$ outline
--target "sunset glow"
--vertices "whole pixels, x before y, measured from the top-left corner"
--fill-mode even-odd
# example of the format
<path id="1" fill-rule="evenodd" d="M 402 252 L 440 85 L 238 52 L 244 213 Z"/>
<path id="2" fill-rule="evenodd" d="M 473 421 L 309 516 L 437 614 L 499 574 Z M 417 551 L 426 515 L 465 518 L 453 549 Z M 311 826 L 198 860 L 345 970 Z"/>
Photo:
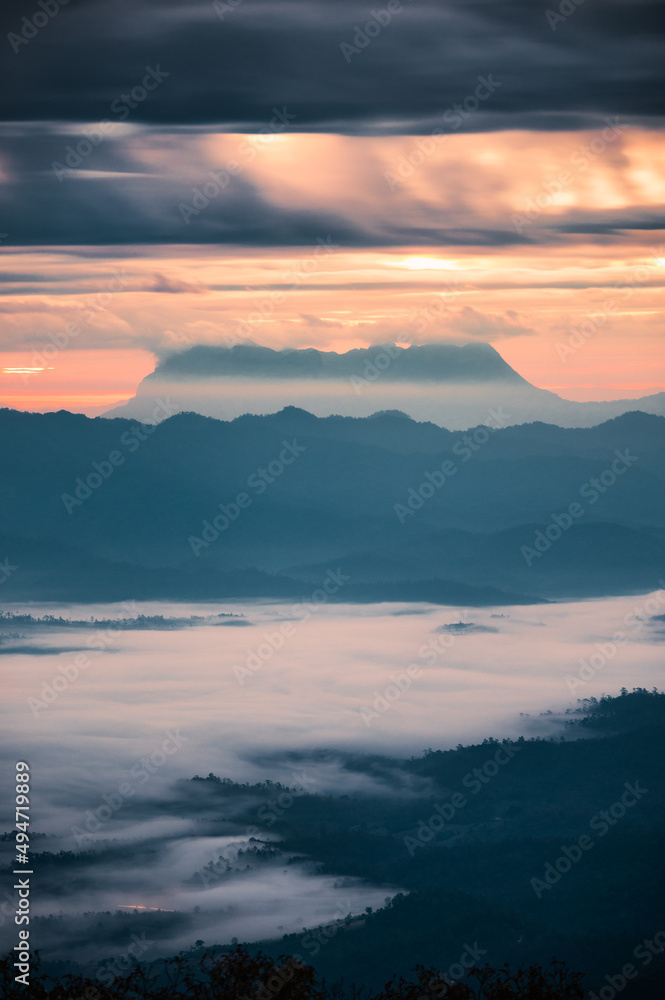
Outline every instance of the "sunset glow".
<path id="1" fill-rule="evenodd" d="M 136 177 L 152 177 L 136 206 L 149 243 L 112 248 L 75 246 L 4 247 L 3 338 L 15 360 L 3 370 L 2 399 L 12 406 L 47 409 L 59 404 L 82 410 L 125 398 L 161 355 L 195 344 L 224 343 L 229 336 L 275 347 L 314 347 L 342 351 L 375 343 L 485 340 L 493 344 L 513 367 L 538 386 L 557 384 L 560 392 L 620 398 L 631 383 L 653 384 L 665 370 L 660 318 L 663 307 L 665 233 L 624 227 L 627 212 L 639 218 L 656 211 L 664 196 L 665 153 L 657 135 L 633 126 L 606 132 L 460 134 L 448 138 L 396 183 L 386 181 L 417 147 L 412 137 L 281 134 L 254 149 L 246 135 L 190 134 L 180 140 L 164 131 L 119 132 L 95 153 L 99 166 L 121 151 Z M 252 183 L 281 227 L 298 211 L 306 210 L 315 221 L 311 236 L 296 245 L 242 247 L 208 240 L 213 230 L 222 234 L 229 207 Z M 73 170 L 61 192 L 69 200 L 97 188 L 130 205 L 134 182 L 108 171 L 84 178 Z M 574 355 L 562 361 L 556 350 L 589 316 L 602 316 L 613 298 L 612 312 Z M 240 170 L 218 193 L 209 172 L 231 160 Z M 5 379 L 28 374 L 43 368 L 27 395 Z M 159 242 L 149 242 L 155 212 L 168 224 Z M 351 241 L 334 233 L 339 224 L 354 230 Z M 316 221 L 324 204 L 337 220 Z M 280 295 L 266 309 L 260 305 L 272 289 Z M 417 228 L 420 242 L 404 241 Z M 74 354 L 87 365 L 63 361 Z"/>

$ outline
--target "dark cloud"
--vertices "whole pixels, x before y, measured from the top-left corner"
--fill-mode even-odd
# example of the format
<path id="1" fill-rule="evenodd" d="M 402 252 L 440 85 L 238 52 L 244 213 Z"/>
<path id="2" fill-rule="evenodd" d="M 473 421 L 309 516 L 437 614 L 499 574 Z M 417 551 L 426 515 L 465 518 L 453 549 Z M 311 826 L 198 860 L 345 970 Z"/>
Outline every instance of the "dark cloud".
<path id="1" fill-rule="evenodd" d="M 370 5 L 354 0 L 302 0 L 298 3 L 269 0 L 243 0 L 220 20 L 211 1 L 183 4 L 175 0 L 122 0 L 111 5 L 95 0 L 68 4 L 37 31 L 28 24 L 38 5 L 12 0 L 3 10 L 5 56 L 0 103 L 0 118 L 7 120 L 93 121 L 112 116 L 111 104 L 141 84 L 148 65 L 170 74 L 130 111 L 130 121 L 169 124 L 214 124 L 229 129 L 253 131 L 265 124 L 275 106 L 289 105 L 296 117 L 291 127 L 298 130 L 425 132 L 444 111 L 475 91 L 478 75 L 494 74 L 501 86 L 464 125 L 464 129 L 589 127 L 592 118 L 608 114 L 620 114 L 642 122 L 663 120 L 664 106 L 662 39 L 665 23 L 665 8 L 653 0 L 593 0 L 551 26 L 546 15 L 547 5 L 525 0 L 507 2 L 419 0 L 405 5 L 370 43 L 345 56 L 341 49 L 371 17 Z M 21 32 L 35 36 L 18 42 Z"/>
<path id="2" fill-rule="evenodd" d="M 277 203 L 252 175 L 253 159 L 239 160 L 240 169 L 223 190 L 213 187 L 211 197 L 196 201 L 196 192 L 206 191 L 213 162 L 199 162 L 196 150 L 184 144 L 175 149 L 172 136 L 149 128 L 107 139 L 92 149 L 84 130 L 65 126 L 38 135 L 34 129 L 17 130 L 4 144 L 5 182 L 0 189 L 0 217 L 13 245 L 161 244 L 194 244 L 219 243 L 246 246 L 316 246 L 318 239 L 329 237 L 342 247 L 423 245 L 498 246 L 530 243 L 530 233 L 518 234 L 507 219 L 503 227 L 493 226 L 469 213 L 467 226 L 450 224 L 441 213 L 423 222 L 407 202 L 392 213 L 365 216 L 323 197 L 317 206 L 302 207 L 293 196 L 288 203 Z M 388 193 L 383 176 L 377 170 L 373 183 L 383 200 Z M 149 148 L 155 156 L 148 170 L 140 154 Z"/>
<path id="3" fill-rule="evenodd" d="M 640 212 L 636 212 L 634 217 L 619 216 L 607 221 L 598 221 L 589 217 L 591 213 L 585 212 L 586 218 L 572 223 L 564 224 L 552 227 L 562 233 L 575 234 L 604 235 L 615 236 L 624 231 L 662 231 L 665 227 L 665 215 L 653 213 L 651 218 L 640 218 Z"/>
<path id="4" fill-rule="evenodd" d="M 550 219 L 545 213 L 532 223 L 520 214 L 523 198 L 514 206 L 523 224 L 514 226 L 508 201 L 486 201 L 487 186 L 510 182 L 509 167 L 495 177 L 481 173 L 475 165 L 452 162 L 437 177 L 438 203 L 422 201 L 418 187 L 388 191 L 384 169 L 397 170 L 401 155 L 383 161 L 372 153 L 370 138 L 364 148 L 338 150 L 335 170 L 345 171 L 343 184 L 331 192 L 322 183 L 316 202 L 302 203 L 288 170 L 262 152 L 254 158 L 238 151 L 246 141 L 220 137 L 227 144 L 217 155 L 200 136 L 178 136 L 156 127 L 139 126 L 94 145 L 86 138 L 95 126 L 14 126 L 2 149 L 4 181 L 0 189 L 0 218 L 10 246 L 90 246 L 83 254 L 95 260 L 100 254 L 92 245 L 127 247 L 118 256 L 133 256 L 132 245 L 224 244 L 242 246 L 288 246 L 313 247 L 329 237 L 338 247 L 505 247 L 562 242 L 567 233 L 598 233 L 621 240 L 624 230 L 657 230 L 665 225 L 660 211 L 638 205 L 599 210 L 575 207 Z M 29 271 L 10 279 L 16 294 L 27 294 L 47 279 Z M 198 288 L 156 275 L 150 288 L 165 292 L 194 291 Z M 218 175 L 235 155 L 240 168 L 221 191 L 211 175 Z M 360 208 L 347 193 L 361 176 L 369 196 Z M 47 278 L 51 284 L 65 280 L 57 276 Z M 229 282 L 214 287 L 234 288 Z M 280 281 L 266 287 L 284 287 Z M 431 162 L 422 171 L 433 171 Z"/>
<path id="5" fill-rule="evenodd" d="M 395 163 L 339 164 L 333 199 L 322 196 L 316 206 L 275 194 L 274 178 L 252 169 L 248 155 L 229 187 L 199 212 L 183 218 L 183 207 L 208 180 L 214 141 L 202 133 L 259 131 L 286 114 L 276 130 L 360 134 L 428 133 L 436 126 L 453 135 L 504 129 L 603 129 L 606 116 L 625 124 L 660 125 L 665 117 L 662 80 L 663 6 L 657 3 L 598 0 L 580 6 L 552 30 L 543 7 L 526 0 L 507 2 L 408 2 L 376 36 L 346 60 L 340 46 L 351 43 L 372 9 L 356 0 L 242 0 L 219 19 L 212 2 L 184 4 L 171 0 L 67 3 L 42 27 L 31 26 L 32 14 L 47 15 L 23 0 L 12 0 L 4 9 L 5 68 L 0 71 L 0 119 L 5 119 L 0 217 L 4 245 L 132 246 L 138 244 L 232 244 L 240 246 L 309 246 L 328 233 L 339 246 L 516 246 L 564 241 L 566 234 L 595 234 L 621 240 L 623 230 L 661 228 L 662 218 L 638 205 L 597 214 L 572 210 L 549 225 L 544 218 L 519 228 L 484 204 L 478 214 L 478 191 L 499 193 L 502 181 L 475 174 L 466 164 L 449 164 L 437 183 L 450 197 L 436 209 L 386 186 L 385 171 L 399 170 L 399 156 Z M 371 174 L 366 210 L 343 204 L 344 194 Z M 99 142 L 84 139 L 107 118 L 109 130 Z M 479 76 L 492 83 L 487 98 L 475 99 Z M 477 110 L 445 113 L 468 97 Z M 182 292 L 158 280 L 156 290 Z M 606 156 L 620 156 L 618 143 Z"/>

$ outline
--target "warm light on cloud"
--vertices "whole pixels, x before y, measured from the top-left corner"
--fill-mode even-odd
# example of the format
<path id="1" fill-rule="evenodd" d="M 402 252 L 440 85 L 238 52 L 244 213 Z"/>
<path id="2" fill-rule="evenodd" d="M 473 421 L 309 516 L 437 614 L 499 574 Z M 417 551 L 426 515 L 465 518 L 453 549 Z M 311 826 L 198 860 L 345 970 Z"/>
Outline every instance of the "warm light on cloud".
<path id="1" fill-rule="evenodd" d="M 395 266 L 407 268 L 411 270 L 457 270 L 457 264 L 452 261 L 439 258 L 423 256 L 412 256 L 390 266 Z"/>
<path id="2" fill-rule="evenodd" d="M 98 205 L 113 204 L 137 223 L 130 241 L 96 246 L 78 245 L 71 231 L 62 232 L 62 246 L 3 247 L 5 287 L 0 345 L 13 356 L 4 356 L 3 402 L 50 409 L 60 397 L 64 407 L 101 406 L 104 398 L 122 399 L 154 366 L 155 358 L 199 344 L 257 343 L 276 348 L 307 347 L 339 351 L 383 343 L 489 341 L 520 374 L 537 385 L 561 385 L 592 396 L 592 384 L 609 397 L 623 394 L 626 384 L 659 380 L 664 351 L 660 323 L 665 296 L 665 231 L 657 229 L 661 190 L 654 178 L 665 161 L 659 137 L 644 129 L 620 126 L 603 132 L 508 132 L 455 134 L 415 157 L 420 137 L 285 133 L 265 143 L 265 136 L 211 132 L 180 134 L 154 128 L 110 138 L 94 152 L 100 167 L 121 156 L 126 171 L 123 181 L 85 178 L 73 171 L 66 188 L 71 220 L 83 219 L 77 202 L 98 185 Z M 607 315 L 573 355 L 562 360 L 557 350 L 590 316 Z M 240 166 L 221 189 L 210 174 L 235 161 Z M 100 209 L 98 239 L 113 221 Z M 193 206 L 185 222 L 178 205 Z M 144 185 L 132 180 L 137 173 L 146 172 Z M 146 238 L 156 222 L 160 238 Z"/>
<path id="3" fill-rule="evenodd" d="M 137 904 L 117 904 L 117 907 L 121 909 L 126 909 L 150 911 L 163 912 L 177 912 L 172 909 L 167 909 L 160 907 L 154 907 Z"/>
<path id="4" fill-rule="evenodd" d="M 257 343 L 277 348 L 310 347 L 341 352 L 374 344 L 489 341 L 518 372 L 536 385 L 569 385 L 578 397 L 594 398 L 594 383 L 604 398 L 624 398 L 627 382 L 651 384 L 665 376 L 665 358 L 661 322 L 665 293 L 663 234 L 632 232 L 618 242 L 571 237 L 550 247 L 455 247 L 437 246 L 424 255 L 413 245 L 396 248 L 336 248 L 316 254 L 316 247 L 161 246 L 114 248 L 112 258 L 100 249 L 15 249 L 4 257 L 5 280 L 14 292 L 0 303 L 5 366 L 25 372 L 3 375 L 1 404 L 31 409 L 72 408 L 90 413 L 130 395 L 160 357 L 196 344 Z M 564 362 L 556 351 L 588 317 L 603 314 L 612 298 L 617 303 L 576 352 Z M 456 266 L 414 269 L 403 262 L 423 258 Z M 122 274 L 122 285 L 113 284 L 115 274 Z M 76 336 L 66 335 L 71 322 Z"/>
<path id="5" fill-rule="evenodd" d="M 45 370 L 52 370 L 52 367 L 6 367 L 2 369 L 3 374 L 8 374 L 29 375 L 36 374 Z"/>

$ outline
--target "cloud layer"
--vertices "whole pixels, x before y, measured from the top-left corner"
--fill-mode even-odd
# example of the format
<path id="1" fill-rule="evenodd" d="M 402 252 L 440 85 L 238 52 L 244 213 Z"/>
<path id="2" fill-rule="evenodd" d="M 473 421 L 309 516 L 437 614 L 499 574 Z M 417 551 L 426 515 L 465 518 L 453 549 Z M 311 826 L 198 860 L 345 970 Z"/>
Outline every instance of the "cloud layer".
<path id="1" fill-rule="evenodd" d="M 588 128 L 590 115 L 619 114 L 644 121 L 663 121 L 662 5 L 650 0 L 599 0 L 575 7 L 567 17 L 526 0 L 492 3 L 464 0 L 404 2 L 391 15 L 381 2 L 374 6 L 381 16 L 374 20 L 369 6 L 356 0 L 306 0 L 275 3 L 271 0 L 244 0 L 231 4 L 169 0 L 114 3 L 112 7 L 97 0 L 62 6 L 47 24 L 34 30 L 31 7 L 14 0 L 4 7 L 5 64 L 0 116 L 7 120 L 93 121 L 108 116 L 112 103 L 142 84 L 147 64 L 169 74 L 160 87 L 139 102 L 132 120 L 165 124 L 220 124 L 254 131 L 266 123 L 274 105 L 288 104 L 297 116 L 295 128 L 314 131 L 379 132 L 428 130 L 446 109 L 474 93 L 480 75 L 495 74 L 502 82 L 500 94 L 477 115 L 473 128 Z"/>
<path id="2" fill-rule="evenodd" d="M 661 386 L 652 364 L 661 333 L 664 244 L 662 5 L 650 1 L 604 0 L 552 8 L 527 1 L 423 0 L 370 8 L 356 0 L 239 0 L 184 4 L 171 0 L 48 2 L 52 15 L 13 0 L 3 8 L 4 84 L 0 95 L 0 238 L 5 257 L 2 347 L 13 352 L 6 365 L 42 367 L 38 379 L 19 384 L 11 372 L 3 381 L 3 401 L 30 408 L 69 407 L 97 412 L 131 391 L 157 355 L 199 344 L 220 344 L 243 328 L 260 345 L 345 349 L 389 342 L 490 340 L 519 372 L 539 386 L 600 398 L 644 395 Z M 558 349 L 588 321 L 599 333 L 563 363 Z M 420 253 L 452 268 L 409 270 L 404 261 Z M 125 352 L 124 360 L 109 356 L 99 368 L 87 351 L 101 348 Z M 53 337 L 68 344 L 53 361 Z M 320 255 L 321 240 L 335 252 Z"/>
<path id="3" fill-rule="evenodd" d="M 624 230 L 651 232 L 665 227 L 662 143 L 653 131 L 631 128 L 618 116 L 607 120 L 596 115 L 590 132 L 466 134 L 359 138 L 337 135 L 296 135 L 283 132 L 252 136 L 177 131 L 118 122 L 112 131 L 103 132 L 100 125 L 18 125 L 6 135 L 1 156 L 0 210 L 7 244 L 29 245 L 172 244 L 227 244 L 261 246 L 398 247 L 516 248 L 533 245 L 566 245 L 581 236 L 614 241 L 625 239 Z M 183 291 L 178 283 L 164 290 Z"/>

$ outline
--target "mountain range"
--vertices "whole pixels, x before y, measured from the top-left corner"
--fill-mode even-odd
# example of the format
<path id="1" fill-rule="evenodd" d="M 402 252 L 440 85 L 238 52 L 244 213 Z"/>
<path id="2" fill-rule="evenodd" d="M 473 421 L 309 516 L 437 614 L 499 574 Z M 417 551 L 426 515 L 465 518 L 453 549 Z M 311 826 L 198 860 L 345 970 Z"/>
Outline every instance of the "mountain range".
<path id="1" fill-rule="evenodd" d="M 0 495 L 4 513 L 0 549 L 5 600 L 104 600 L 158 597 L 204 599 L 257 596 L 299 600 L 316 591 L 331 572 L 343 578 L 329 598 L 333 601 L 422 600 L 464 605 L 534 602 L 555 598 L 627 593 L 654 590 L 665 571 L 665 509 L 661 501 L 665 476 L 665 418 L 634 411 L 591 428 L 566 429 L 542 423 L 454 432 L 392 412 L 367 418 L 319 417 L 293 407 L 268 416 L 244 416 L 228 422 L 183 412 L 152 426 L 125 419 L 91 418 L 62 411 L 46 415 L 0 410 L 0 452 L 5 473 Z"/>
<path id="2" fill-rule="evenodd" d="M 312 349 L 274 350 L 247 342 L 230 347 L 198 345 L 165 358 L 140 384 L 133 399 L 105 414 L 144 420 L 152 418 L 155 397 L 169 398 L 174 411 L 191 411 L 227 420 L 249 412 L 260 414 L 295 405 L 319 416 L 338 414 L 367 417 L 378 410 L 398 408 L 418 421 L 430 421 L 450 429 L 465 429 L 495 418 L 504 426 L 540 420 L 566 427 L 592 426 L 635 409 L 665 417 L 665 392 L 638 399 L 576 403 L 533 385 L 523 378 L 488 343 L 442 344 L 402 347 L 390 343 L 340 354 Z"/>

